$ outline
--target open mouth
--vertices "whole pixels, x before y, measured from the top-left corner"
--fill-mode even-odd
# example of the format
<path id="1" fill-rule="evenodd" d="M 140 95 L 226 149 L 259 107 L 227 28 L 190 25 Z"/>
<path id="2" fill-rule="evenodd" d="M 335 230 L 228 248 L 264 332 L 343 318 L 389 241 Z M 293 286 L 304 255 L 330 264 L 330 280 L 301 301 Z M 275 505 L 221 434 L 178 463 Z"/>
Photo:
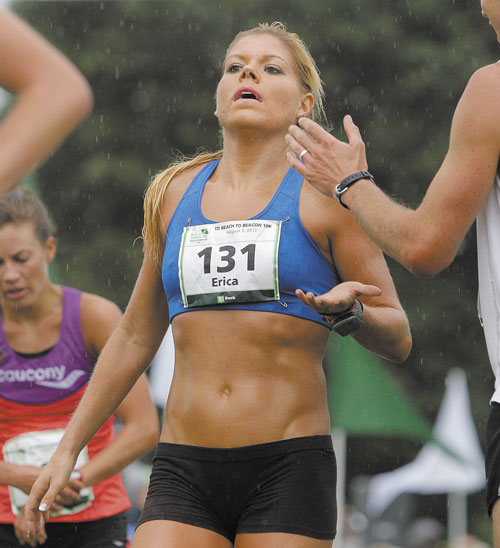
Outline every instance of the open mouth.
<path id="1" fill-rule="evenodd" d="M 250 100 L 261 101 L 261 98 L 259 94 L 254 90 L 250 88 L 242 88 L 244 89 L 240 89 L 235 93 L 234 98 L 235 101 L 241 99 L 246 100 Z"/>
<path id="2" fill-rule="evenodd" d="M 24 287 L 19 289 L 15 289 L 7 290 L 6 292 L 8 297 L 13 298 L 15 298 L 14 299 L 24 295 L 25 291 Z"/>

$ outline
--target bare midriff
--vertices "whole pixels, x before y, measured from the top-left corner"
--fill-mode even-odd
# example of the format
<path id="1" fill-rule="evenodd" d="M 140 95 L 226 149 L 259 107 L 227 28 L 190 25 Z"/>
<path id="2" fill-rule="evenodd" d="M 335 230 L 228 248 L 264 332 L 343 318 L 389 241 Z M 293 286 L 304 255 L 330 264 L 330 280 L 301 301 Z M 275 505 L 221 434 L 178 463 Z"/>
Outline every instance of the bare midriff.
<path id="1" fill-rule="evenodd" d="M 326 393 L 326 383 L 322 365 L 322 357 L 328 338 L 329 330 L 315 322 L 282 314 L 244 310 L 214 311 L 185 312 L 174 318 L 172 324 L 176 347 L 176 360 L 174 377 L 168 401 L 161 441 L 166 442 L 211 447 L 237 447 L 305 436 L 328 434 L 330 429 Z"/>

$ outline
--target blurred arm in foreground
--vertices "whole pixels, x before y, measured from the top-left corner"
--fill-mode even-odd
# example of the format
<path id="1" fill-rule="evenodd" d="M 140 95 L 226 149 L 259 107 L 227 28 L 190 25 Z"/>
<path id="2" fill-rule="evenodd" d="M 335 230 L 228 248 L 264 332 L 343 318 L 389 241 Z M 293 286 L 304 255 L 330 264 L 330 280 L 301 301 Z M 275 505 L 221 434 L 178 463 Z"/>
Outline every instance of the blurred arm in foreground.
<path id="1" fill-rule="evenodd" d="M 75 66 L 59 51 L 18 17 L 4 10 L 0 10 L 0 85 L 6 88 L 17 96 L 15 104 L 0 125 L 0 193 L 4 193 L 13 188 L 30 171 L 40 164 L 89 113 L 93 104 L 92 92 L 87 81 Z"/>

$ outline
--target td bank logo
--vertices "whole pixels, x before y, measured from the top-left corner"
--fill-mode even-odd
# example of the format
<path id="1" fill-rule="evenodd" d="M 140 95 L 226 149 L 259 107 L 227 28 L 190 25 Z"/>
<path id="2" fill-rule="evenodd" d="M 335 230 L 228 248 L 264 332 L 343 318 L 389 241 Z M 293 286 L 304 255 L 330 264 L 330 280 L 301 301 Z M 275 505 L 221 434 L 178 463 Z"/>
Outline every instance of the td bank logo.
<path id="1" fill-rule="evenodd" d="M 225 300 L 224 296 L 223 295 L 221 296 L 217 296 L 217 304 L 224 304 Z"/>

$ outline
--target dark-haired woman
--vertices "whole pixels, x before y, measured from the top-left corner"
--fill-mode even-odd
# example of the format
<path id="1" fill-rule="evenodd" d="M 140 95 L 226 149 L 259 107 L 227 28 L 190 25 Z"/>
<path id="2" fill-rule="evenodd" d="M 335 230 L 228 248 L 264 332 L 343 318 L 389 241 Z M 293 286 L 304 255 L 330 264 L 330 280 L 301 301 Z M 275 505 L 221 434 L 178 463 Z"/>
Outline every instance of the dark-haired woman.
<path id="1" fill-rule="evenodd" d="M 109 419 L 81 451 L 65 487 L 57 497 L 47 524 L 34 536 L 28 538 L 24 521 L 24 505 L 32 485 L 51 456 L 89 381 L 96 359 L 121 317 L 118 307 L 104 298 L 50 282 L 47 267 L 54 257 L 56 245 L 50 220 L 43 204 L 28 191 L 17 190 L 0 198 L 0 538 L 0 547 L 14 548 L 22 544 L 33 546 L 44 543 L 47 548 L 111 548 L 127 545 L 125 512 L 130 506 L 118 471 L 155 445 L 158 433 L 157 413 L 150 399 L 146 379 L 142 376 L 115 412 L 124 424 L 118 435 L 114 436 L 114 418 Z M 119 372 L 120 362 L 115 361 L 115 372 Z"/>

